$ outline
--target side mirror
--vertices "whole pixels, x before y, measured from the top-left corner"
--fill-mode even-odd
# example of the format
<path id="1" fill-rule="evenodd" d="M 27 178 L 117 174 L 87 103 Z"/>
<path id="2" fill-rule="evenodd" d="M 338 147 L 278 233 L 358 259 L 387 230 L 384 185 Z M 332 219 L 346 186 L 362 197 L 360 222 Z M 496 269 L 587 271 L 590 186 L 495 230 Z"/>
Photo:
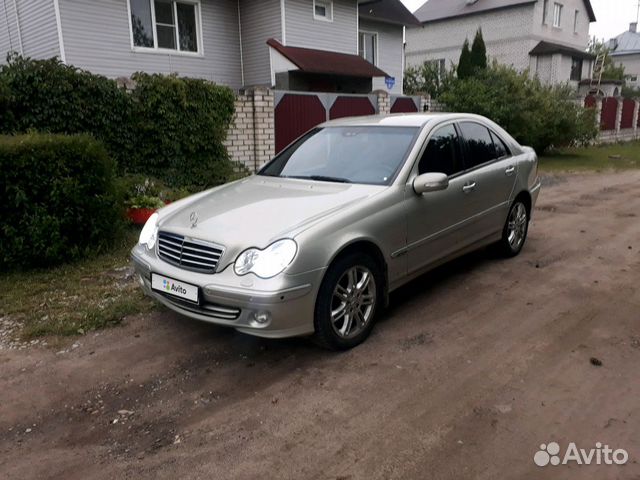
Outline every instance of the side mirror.
<path id="1" fill-rule="evenodd" d="M 421 195 L 425 193 L 439 191 L 447 189 L 449 185 L 448 175 L 441 173 L 425 173 L 415 178 L 413 182 L 413 187 L 416 194 Z"/>

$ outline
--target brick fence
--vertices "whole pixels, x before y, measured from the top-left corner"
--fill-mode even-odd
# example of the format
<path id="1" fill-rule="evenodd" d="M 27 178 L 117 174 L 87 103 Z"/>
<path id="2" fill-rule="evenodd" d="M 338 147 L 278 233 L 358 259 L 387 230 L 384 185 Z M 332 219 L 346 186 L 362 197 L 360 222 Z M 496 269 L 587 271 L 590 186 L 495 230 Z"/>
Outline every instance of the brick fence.
<path id="1" fill-rule="evenodd" d="M 595 117 L 599 132 L 596 143 L 608 143 L 637 140 L 640 139 L 640 101 L 618 97 L 587 96 L 584 101 L 584 104 L 595 109 Z"/>
<path id="2" fill-rule="evenodd" d="M 255 87 L 243 91 L 238 94 L 235 101 L 235 108 L 236 112 L 224 144 L 232 160 L 241 163 L 253 172 L 258 169 L 273 157 L 276 152 L 276 92 L 268 87 Z M 375 112 L 379 114 L 390 114 L 393 106 L 399 96 L 390 96 L 386 91 L 378 90 L 368 96 L 375 107 Z M 417 111 L 424 111 L 429 99 L 412 97 L 403 98 L 414 98 Z M 342 97 L 355 97 L 347 94 L 330 95 L 333 102 Z M 312 92 L 304 92 L 304 94 L 326 97 L 328 95 Z M 280 98 L 284 92 L 278 92 Z"/>

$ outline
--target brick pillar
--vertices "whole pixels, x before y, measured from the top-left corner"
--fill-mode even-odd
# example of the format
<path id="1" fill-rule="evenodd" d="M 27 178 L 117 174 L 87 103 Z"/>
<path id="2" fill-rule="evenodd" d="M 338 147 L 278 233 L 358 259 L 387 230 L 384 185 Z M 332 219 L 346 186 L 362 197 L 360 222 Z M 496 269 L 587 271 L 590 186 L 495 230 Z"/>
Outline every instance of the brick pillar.
<path id="1" fill-rule="evenodd" d="M 273 90 L 265 87 L 256 87 L 253 92 L 254 120 L 254 131 L 255 153 L 253 169 L 257 170 L 272 158 L 275 153 L 275 95 Z"/>
<path id="2" fill-rule="evenodd" d="M 263 87 L 257 87 L 237 95 L 235 103 L 236 112 L 224 144 L 231 159 L 242 164 L 252 171 L 256 170 L 273 157 L 275 150 L 275 132 L 274 111 L 275 98 L 273 90 Z"/>
<path id="3" fill-rule="evenodd" d="M 603 98 L 599 96 L 597 97 L 596 98 L 596 106 L 595 110 L 596 112 L 595 117 L 596 127 L 599 133 L 600 131 L 601 133 L 602 117 Z"/>
<path id="4" fill-rule="evenodd" d="M 381 115 L 386 115 L 391 113 L 391 99 L 389 95 L 386 91 L 382 90 L 377 90 L 373 93 L 375 93 L 377 97 L 377 113 Z"/>
<path id="5" fill-rule="evenodd" d="M 623 106 L 623 99 L 622 97 L 618 97 L 616 98 L 617 104 L 616 121 L 615 126 L 615 132 L 616 138 L 619 138 L 621 129 L 622 114 Z"/>

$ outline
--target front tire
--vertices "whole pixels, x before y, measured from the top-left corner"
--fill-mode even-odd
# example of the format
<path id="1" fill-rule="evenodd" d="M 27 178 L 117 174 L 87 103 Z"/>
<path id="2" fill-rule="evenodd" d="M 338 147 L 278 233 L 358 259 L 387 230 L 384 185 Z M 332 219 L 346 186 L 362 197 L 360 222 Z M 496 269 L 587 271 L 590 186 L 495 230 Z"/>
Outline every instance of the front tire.
<path id="1" fill-rule="evenodd" d="M 376 316 L 381 308 L 383 295 L 383 275 L 377 262 L 368 255 L 360 253 L 353 253 L 337 259 L 329 268 L 319 290 L 316 305 L 314 319 L 315 332 L 314 339 L 318 345 L 331 350 L 344 350 L 352 348 L 363 342 L 370 334 L 375 322 Z"/>
<path id="2" fill-rule="evenodd" d="M 526 241 L 530 217 L 529 210 L 521 198 L 516 200 L 511 207 L 504 227 L 502 237 L 498 244 L 499 250 L 502 255 L 506 257 L 513 257 L 518 255 L 522 249 Z"/>

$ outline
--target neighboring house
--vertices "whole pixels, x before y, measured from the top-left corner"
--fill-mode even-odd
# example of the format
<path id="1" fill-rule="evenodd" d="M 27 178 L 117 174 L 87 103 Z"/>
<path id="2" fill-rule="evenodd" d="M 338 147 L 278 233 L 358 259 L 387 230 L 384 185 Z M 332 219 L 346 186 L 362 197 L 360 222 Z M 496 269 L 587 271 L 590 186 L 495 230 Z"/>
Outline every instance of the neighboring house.
<path id="1" fill-rule="evenodd" d="M 589 0 L 430 0 L 413 14 L 422 22 L 422 27 L 406 29 L 406 60 L 408 65 L 419 65 L 426 61 L 436 61 L 442 68 L 457 64 L 465 38 L 472 42 L 478 28 L 482 29 L 488 57 L 522 71 L 527 69 L 547 84 L 570 82 L 576 85 L 583 79 L 591 76 L 593 56 L 586 52 L 589 39 L 589 25 L 596 20 Z"/>
<path id="2" fill-rule="evenodd" d="M 640 35 L 637 31 L 637 23 L 635 22 L 630 24 L 629 30 L 610 40 L 609 45 L 610 51 L 610 55 L 615 64 L 621 65 L 625 66 L 626 83 L 628 86 L 636 88 L 640 87 Z"/>
<path id="3" fill-rule="evenodd" d="M 383 88 L 393 93 L 401 93 L 404 67 L 403 42 L 403 26 L 419 23 L 398 0 L 92 0 L 6 0 L 0 6 L 0 54 L 3 62 L 7 52 L 14 51 L 33 58 L 59 57 L 65 63 L 111 77 L 127 77 L 138 70 L 153 73 L 176 73 L 180 75 L 203 78 L 238 89 L 246 86 L 266 85 L 299 90 L 313 89 L 336 92 L 367 93 L 376 88 Z"/>

